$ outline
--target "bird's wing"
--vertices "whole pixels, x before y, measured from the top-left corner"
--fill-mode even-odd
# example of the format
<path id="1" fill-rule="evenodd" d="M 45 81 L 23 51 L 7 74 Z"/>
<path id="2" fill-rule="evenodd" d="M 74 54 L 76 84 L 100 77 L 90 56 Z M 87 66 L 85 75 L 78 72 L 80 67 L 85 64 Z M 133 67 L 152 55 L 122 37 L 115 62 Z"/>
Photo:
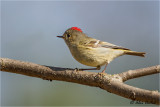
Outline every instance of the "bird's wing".
<path id="1" fill-rule="evenodd" d="M 116 49 L 129 50 L 131 50 L 120 46 L 119 46 L 109 43 L 101 41 L 100 41 L 99 45 L 102 47 L 110 48 L 115 49 Z"/>
<path id="2" fill-rule="evenodd" d="M 131 50 L 120 46 L 119 46 L 106 42 L 105 42 L 91 38 L 89 42 L 85 44 L 87 45 L 85 46 L 94 47 L 92 48 L 100 47 L 109 48 L 116 49 L 129 50 Z"/>

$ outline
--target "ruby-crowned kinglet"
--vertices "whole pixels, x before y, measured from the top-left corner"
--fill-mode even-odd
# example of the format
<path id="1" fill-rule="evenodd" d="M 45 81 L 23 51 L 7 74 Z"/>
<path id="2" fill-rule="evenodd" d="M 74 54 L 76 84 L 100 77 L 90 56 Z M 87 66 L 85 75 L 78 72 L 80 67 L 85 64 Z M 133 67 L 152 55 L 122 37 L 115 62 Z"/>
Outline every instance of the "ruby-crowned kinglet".
<path id="1" fill-rule="evenodd" d="M 103 71 L 101 72 L 103 73 L 105 72 L 107 65 L 108 64 L 115 58 L 124 55 L 131 55 L 144 57 L 145 53 L 144 52 L 140 52 L 132 51 L 129 49 L 118 46 L 110 43 L 101 41 L 87 36 L 85 33 L 83 33 L 81 29 L 77 27 L 72 27 L 65 31 L 66 32 L 62 35 L 64 36 L 58 36 L 56 37 L 63 38 L 65 42 L 69 48 L 72 55 L 76 60 L 82 64 L 89 66 L 95 67 L 97 68 L 85 69 L 80 69 L 83 70 L 100 70 L 101 66 L 106 65 Z"/>

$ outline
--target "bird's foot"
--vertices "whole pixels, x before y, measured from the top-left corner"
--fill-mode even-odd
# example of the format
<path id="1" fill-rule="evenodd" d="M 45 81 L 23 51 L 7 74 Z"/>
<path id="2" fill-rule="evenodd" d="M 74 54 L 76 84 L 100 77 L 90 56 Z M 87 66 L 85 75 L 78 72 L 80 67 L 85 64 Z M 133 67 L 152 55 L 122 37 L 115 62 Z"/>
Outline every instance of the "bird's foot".
<path id="1" fill-rule="evenodd" d="M 103 71 L 98 73 L 98 75 L 103 76 L 105 76 L 107 73 L 106 74 L 104 69 Z"/>
<path id="2" fill-rule="evenodd" d="M 74 71 L 78 72 L 79 71 L 83 71 L 83 69 L 75 68 Z"/>

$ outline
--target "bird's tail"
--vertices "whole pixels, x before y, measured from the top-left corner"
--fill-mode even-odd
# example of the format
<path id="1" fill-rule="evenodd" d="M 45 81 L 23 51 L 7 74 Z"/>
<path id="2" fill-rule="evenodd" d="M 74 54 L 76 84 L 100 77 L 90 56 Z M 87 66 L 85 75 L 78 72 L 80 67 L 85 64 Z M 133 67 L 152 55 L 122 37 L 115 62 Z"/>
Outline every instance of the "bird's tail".
<path id="1" fill-rule="evenodd" d="M 127 50 L 126 49 L 125 54 L 130 55 L 138 56 L 145 57 L 145 54 L 147 53 L 143 52 L 139 52 Z"/>

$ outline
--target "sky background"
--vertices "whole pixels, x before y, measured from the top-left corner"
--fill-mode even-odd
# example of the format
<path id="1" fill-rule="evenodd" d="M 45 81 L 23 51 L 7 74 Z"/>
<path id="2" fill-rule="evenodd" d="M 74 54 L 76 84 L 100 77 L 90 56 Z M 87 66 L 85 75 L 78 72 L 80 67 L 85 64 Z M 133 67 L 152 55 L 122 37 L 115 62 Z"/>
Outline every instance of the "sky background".
<path id="1" fill-rule="evenodd" d="M 95 38 L 128 48 L 133 50 L 147 53 L 145 58 L 127 55 L 117 58 L 108 65 L 106 72 L 110 74 L 115 74 L 132 69 L 136 69 L 155 65 L 159 64 L 159 1 L 22 1 L 1 1 L 1 57 L 4 57 L 19 60 L 31 62 L 43 65 L 72 68 L 87 68 L 87 66 L 81 64 L 74 60 L 69 51 L 64 41 L 56 37 L 58 35 L 63 35 L 66 29 L 75 26 L 79 27 L 89 36 Z M 120 106 L 130 106 L 130 100 L 107 92 L 99 88 L 86 86 L 68 82 L 54 81 L 50 82 L 46 80 L 11 73 L 1 72 L 1 106 L 62 106 L 66 105 L 71 106 L 105 106 L 109 105 Z M 140 88 L 151 90 L 159 90 L 159 75 L 156 74 L 127 81 L 126 84 L 128 84 Z M 104 67 L 99 71 L 89 71 L 92 72 L 100 72 Z M 151 106 L 148 104 L 143 104 L 143 106 Z"/>

